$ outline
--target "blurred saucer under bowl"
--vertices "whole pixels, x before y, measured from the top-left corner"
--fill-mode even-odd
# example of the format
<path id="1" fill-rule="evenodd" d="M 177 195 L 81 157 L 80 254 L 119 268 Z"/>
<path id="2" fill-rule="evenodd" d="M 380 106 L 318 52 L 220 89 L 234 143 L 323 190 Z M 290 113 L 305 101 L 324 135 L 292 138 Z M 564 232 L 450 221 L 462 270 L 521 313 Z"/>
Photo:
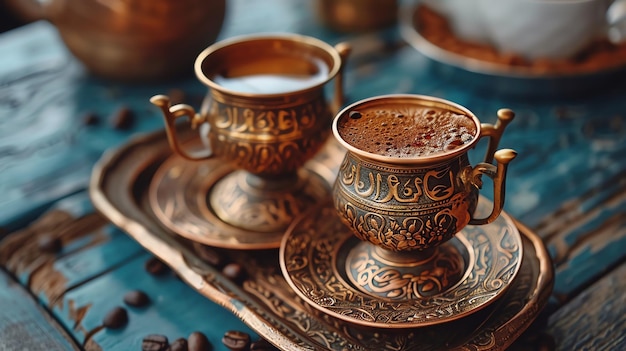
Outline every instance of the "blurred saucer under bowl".
<path id="1" fill-rule="evenodd" d="M 607 65 L 594 65 L 598 67 L 590 69 L 588 65 L 565 70 L 538 69 L 532 66 L 515 65 L 484 60 L 444 48 L 431 41 L 422 33 L 421 28 L 424 23 L 420 23 L 420 11 L 424 11 L 425 6 L 419 2 L 415 6 L 405 7 L 400 10 L 399 19 L 401 34 L 405 41 L 423 55 L 430 59 L 430 68 L 442 77 L 471 88 L 502 96 L 507 96 L 535 98 L 555 98 L 575 97 L 600 93 L 625 81 L 626 75 L 626 54 L 622 63 Z"/>

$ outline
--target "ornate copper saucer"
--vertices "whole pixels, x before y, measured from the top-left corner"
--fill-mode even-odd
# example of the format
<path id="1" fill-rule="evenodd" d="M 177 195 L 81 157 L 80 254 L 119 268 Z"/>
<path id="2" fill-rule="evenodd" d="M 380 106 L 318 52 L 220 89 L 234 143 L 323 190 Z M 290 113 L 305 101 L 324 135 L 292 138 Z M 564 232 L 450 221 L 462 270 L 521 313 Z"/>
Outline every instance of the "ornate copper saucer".
<path id="1" fill-rule="evenodd" d="M 284 231 L 272 231 L 276 226 L 269 222 L 274 217 L 278 223 L 283 220 L 280 216 L 287 212 L 284 207 L 297 206 L 297 202 L 314 203 L 326 197 L 329 191 L 328 181 L 309 168 L 300 169 L 298 180 L 289 186 L 296 190 L 282 195 L 282 189 L 269 189 L 275 193 L 276 202 L 274 207 L 263 207 L 241 202 L 237 194 L 244 192 L 249 196 L 254 193 L 254 187 L 250 185 L 245 173 L 218 159 L 196 162 L 187 160 L 176 154 L 172 154 L 159 167 L 151 181 L 150 188 L 150 203 L 159 221 L 170 230 L 190 240 L 215 247 L 239 249 L 266 249 L 279 247 Z M 234 226 L 221 220 L 231 212 L 236 212 L 247 219 L 245 228 Z M 210 200 L 212 192 L 220 196 L 222 206 L 213 206 Z M 227 177 L 232 177 L 235 181 L 219 182 Z M 199 143 L 197 138 L 192 143 Z M 299 195 L 293 198 L 294 193 Z"/>
<path id="2" fill-rule="evenodd" d="M 438 248 L 438 252 L 422 262 L 406 263 L 411 269 L 405 271 L 385 265 L 385 259 L 377 255 L 375 245 L 358 240 L 340 221 L 332 205 L 328 204 L 296 220 L 289 229 L 281 245 L 280 262 L 286 280 L 301 298 L 315 308 L 334 317 L 359 325 L 381 328 L 415 328 L 448 322 L 470 315 L 494 302 L 505 292 L 514 279 L 522 263 L 522 241 L 518 230 L 511 219 L 504 213 L 490 225 L 466 227 L 452 239 Z M 485 198 L 481 198 L 477 212 L 488 213 L 489 207 Z M 362 246 L 371 247 L 362 260 L 348 258 L 356 253 L 363 254 Z"/>

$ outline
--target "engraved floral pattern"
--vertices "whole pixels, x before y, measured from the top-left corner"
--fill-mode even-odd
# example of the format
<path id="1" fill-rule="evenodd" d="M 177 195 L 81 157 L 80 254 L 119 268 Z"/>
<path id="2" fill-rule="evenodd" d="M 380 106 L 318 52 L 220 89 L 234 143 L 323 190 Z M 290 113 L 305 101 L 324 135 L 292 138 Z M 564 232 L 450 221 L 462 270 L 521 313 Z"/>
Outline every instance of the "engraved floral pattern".
<path id="1" fill-rule="evenodd" d="M 449 239 L 456 231 L 456 218 L 454 217 L 449 209 L 444 209 L 436 214 L 433 218 L 428 220 L 425 225 L 425 231 L 427 239 L 426 243 L 431 245 L 434 243 L 440 243 Z"/>
<path id="2" fill-rule="evenodd" d="M 424 238 L 421 233 L 423 228 L 423 222 L 418 218 L 406 218 L 400 226 L 394 219 L 390 224 L 385 235 L 385 244 L 396 246 L 400 250 L 410 250 L 424 244 Z"/>
<path id="3" fill-rule="evenodd" d="M 400 222 L 394 218 L 390 218 L 371 212 L 364 213 L 351 204 L 343 202 L 341 198 L 335 198 L 336 206 L 338 208 L 341 220 L 349 227 L 354 228 L 353 233 L 360 239 L 392 251 L 400 251 L 423 250 L 448 240 L 456 233 L 457 219 L 449 209 L 444 209 L 434 214 L 434 216 L 410 217 L 405 218 Z"/>

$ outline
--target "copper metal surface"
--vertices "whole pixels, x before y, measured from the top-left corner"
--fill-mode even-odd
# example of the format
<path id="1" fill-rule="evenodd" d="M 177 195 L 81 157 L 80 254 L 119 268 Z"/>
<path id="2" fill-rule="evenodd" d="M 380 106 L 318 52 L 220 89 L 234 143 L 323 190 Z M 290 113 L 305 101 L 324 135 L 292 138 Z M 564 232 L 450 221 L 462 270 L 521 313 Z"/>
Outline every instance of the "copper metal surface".
<path id="1" fill-rule="evenodd" d="M 298 171 L 322 146 L 330 133 L 329 126 L 332 114 L 343 102 L 342 73 L 349 47 L 344 43 L 333 47 L 315 38 L 293 34 L 247 36 L 221 41 L 204 50 L 196 60 L 195 69 L 198 79 L 209 88 L 199 114 L 190 105 L 180 104 L 171 107 L 169 97 L 162 95 L 154 96 L 150 101 L 161 109 L 164 117 L 166 130 L 171 147 L 180 156 L 194 161 L 206 160 L 209 170 L 222 163 L 230 164 L 231 171 L 242 170 L 235 175 L 223 171 L 221 179 L 215 179 L 213 171 L 205 173 L 215 185 L 210 191 L 209 200 L 216 215 L 212 218 L 238 230 L 248 230 L 250 237 L 262 233 L 284 231 L 297 215 L 317 203 L 318 196 L 302 197 L 311 193 L 308 188 L 319 188 L 316 184 L 310 186 L 303 184 L 308 178 L 299 178 L 303 173 Z M 306 76 L 302 86 L 282 92 L 264 92 L 268 85 L 259 84 L 259 91 L 238 90 L 219 81 L 226 78 L 269 76 L 273 75 Z M 176 120 L 188 117 L 194 130 L 199 126 L 208 127 L 208 132 L 202 133 L 205 143 L 196 148 L 199 152 L 189 152 L 189 145 L 184 146 L 176 131 Z M 328 104 L 324 95 L 324 85 L 336 76 L 334 101 Z M 277 247 L 279 241 L 270 238 L 262 247 Z M 258 235 L 259 239 L 243 240 L 250 242 L 257 242 L 268 236 Z M 316 78 L 307 81 L 309 72 L 315 72 Z M 264 217 L 249 221 L 252 207 L 254 216 Z M 236 237 L 228 247 L 241 240 Z"/>
<path id="2" fill-rule="evenodd" d="M 293 215 L 313 203 L 318 203 L 331 192 L 326 180 L 309 168 L 301 168 L 297 180 L 276 189 L 255 190 L 253 185 L 248 184 L 246 172 L 236 170 L 230 165 L 218 159 L 196 162 L 187 160 L 175 154 L 167 158 L 159 167 L 150 183 L 150 203 L 158 220 L 173 232 L 196 242 L 212 246 L 237 249 L 257 249 L 278 248 L 284 233 L 283 229 L 276 231 L 276 223 L 290 222 Z M 218 214 L 221 210 L 222 216 L 232 216 L 230 212 L 236 213 L 245 221 L 239 226 L 233 226 L 220 219 Z M 212 203 L 213 194 L 220 198 L 219 204 Z M 251 196 L 262 197 L 257 201 L 246 201 Z M 225 185 L 226 189 L 215 189 L 220 184 Z M 269 190 L 272 201 L 266 200 Z M 322 169 L 319 171 L 329 173 L 330 170 Z M 284 191 L 286 186 L 290 186 L 290 191 Z"/>
<path id="3" fill-rule="evenodd" d="M 148 250 L 172 267 L 181 278 L 203 295 L 230 310 L 265 338 L 283 350 L 303 350 L 318 349 L 343 350 L 347 347 L 357 350 L 386 350 L 390 351 L 427 350 L 505 350 L 536 318 L 546 304 L 553 286 L 553 270 L 549 256 L 540 238 L 520 223 L 516 223 L 522 237 L 523 249 L 522 265 L 517 276 L 496 303 L 467 317 L 443 324 L 411 330 L 398 330 L 390 331 L 354 326 L 319 312 L 302 301 L 289 286 L 280 272 L 276 251 L 221 251 L 221 253 L 242 264 L 249 277 L 239 286 L 223 276 L 217 269 L 202 261 L 189 242 L 160 225 L 149 204 L 147 187 L 157 168 L 171 153 L 163 132 L 137 138 L 120 148 L 106 154 L 94 169 L 90 187 L 90 195 L 96 208 Z M 330 143 L 315 159 L 335 170 L 343 153 Z M 334 178 L 334 174 L 326 174 L 324 178 L 330 183 Z"/>
<path id="4" fill-rule="evenodd" d="M 412 328 L 448 322 L 471 314 L 493 302 L 507 290 L 521 266 L 522 245 L 518 230 L 509 217 L 503 214 L 494 222 L 485 226 L 468 226 L 424 261 L 410 261 L 403 267 L 398 267 L 397 261 L 387 262 L 358 245 L 362 245 L 341 222 L 334 212 L 331 205 L 327 204 L 295 222 L 285 236 L 280 253 L 281 268 L 289 284 L 302 299 L 323 312 L 348 322 L 376 328 Z M 482 214 L 488 212 L 490 205 L 488 200 L 482 198 L 478 212 Z M 463 256 L 463 271 L 459 273 L 460 268 L 454 259 L 458 256 Z M 458 280 L 448 282 L 453 274 L 460 276 Z M 363 247 L 372 247 L 371 243 L 362 243 Z M 359 255 L 350 261 L 352 254 Z"/>
<path id="5" fill-rule="evenodd" d="M 399 94 L 375 97 L 359 101 L 343 109 L 333 121 L 333 134 L 348 151 L 341 165 L 333 190 L 335 206 L 343 223 L 359 238 L 384 249 L 396 252 L 419 251 L 431 249 L 447 241 L 468 224 L 486 224 L 495 220 L 501 212 L 504 202 L 506 172 L 508 163 L 516 156 L 515 151 L 506 149 L 494 152 L 506 126 L 513 118 L 513 112 L 505 109 L 498 111 L 498 121 L 497 125 L 481 124 L 476 116 L 466 108 L 446 100 L 420 95 L 403 95 Z M 477 130 L 475 138 L 456 149 L 425 157 L 409 157 L 403 158 L 378 155 L 353 146 L 342 137 L 342 120 L 349 119 L 353 111 L 375 109 L 408 116 L 403 118 L 416 118 L 418 111 L 434 107 L 465 116 L 473 122 Z M 483 217 L 474 217 L 479 190 L 482 186 L 482 175 L 493 178 L 494 200 L 492 211 Z M 490 145 L 484 162 L 471 166 L 466 152 L 477 144 L 481 138 L 487 136 L 490 140 Z M 401 105 L 402 111 L 389 110 Z M 497 166 L 490 163 L 495 156 Z"/>
<path id="6" fill-rule="evenodd" d="M 42 1 L 30 0 L 8 0 L 9 5 L 29 20 L 45 19 L 54 24 L 68 48 L 92 73 L 110 79 L 129 82 L 161 80 L 191 74 L 194 59 L 200 51 L 214 42 L 220 32 L 226 11 L 226 0 L 183 0 L 179 1 L 155 0 L 102 1 L 98 0 L 65 1 L 61 0 Z"/>
<path id="7" fill-rule="evenodd" d="M 398 9 L 398 0 L 316 0 L 316 14 L 324 25 L 329 27 L 334 30 L 342 32 L 359 32 L 372 31 L 396 24 Z"/>

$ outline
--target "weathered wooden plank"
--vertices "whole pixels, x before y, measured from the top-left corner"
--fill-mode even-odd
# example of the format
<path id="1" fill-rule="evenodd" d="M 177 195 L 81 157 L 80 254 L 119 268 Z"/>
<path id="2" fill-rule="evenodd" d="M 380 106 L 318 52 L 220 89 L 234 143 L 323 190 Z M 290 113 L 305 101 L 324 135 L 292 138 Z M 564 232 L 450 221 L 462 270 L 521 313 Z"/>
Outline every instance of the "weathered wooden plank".
<path id="1" fill-rule="evenodd" d="M 43 210 L 53 201 L 85 187 L 95 154 L 89 155 L 86 148 L 75 148 L 70 155 L 67 151 L 76 129 L 72 127 L 72 108 L 56 105 L 56 101 L 72 99 L 73 93 L 70 82 L 80 73 L 80 69 L 70 67 L 67 50 L 60 42 L 58 35 L 47 22 L 38 22 L 3 34 L 0 43 L 0 50 L 3 54 L 0 59 L 0 112 L 0 189 L 4 195 L 0 199 L 0 225 L 9 227 L 12 232 L 21 223 L 20 219 L 30 212 Z"/>
<path id="2" fill-rule="evenodd" d="M 181 337 L 186 337 L 195 330 L 203 331 L 216 346 L 216 350 L 225 350 L 220 341 L 224 332 L 231 329 L 254 333 L 232 314 L 200 295 L 171 273 L 157 277 L 149 275 L 144 268 L 145 260 L 151 256 L 126 234 L 102 220 L 100 216 L 92 213 L 93 209 L 89 203 L 85 203 L 85 193 L 57 202 L 50 213 L 45 214 L 30 226 L 7 236 L 0 243 L 1 264 L 20 274 L 22 280 L 39 299 L 41 303 L 49 307 L 65 327 L 86 349 L 126 350 L 131 343 L 139 350 L 142 337 L 152 332 L 168 335 L 171 340 Z M 132 323 L 121 331 L 102 329 L 100 325 L 106 312 L 115 305 L 123 305 L 122 298 L 125 293 L 134 289 L 140 289 L 149 294 L 153 304 L 148 308 L 128 308 Z M 64 248 L 57 253 L 42 253 L 37 246 L 38 238 L 44 235 L 61 239 Z M 0 342 L 0 349 L 6 345 Z"/>
<path id="3" fill-rule="evenodd" d="M 147 85 L 127 86 L 90 77 L 79 63 L 68 53 L 53 26 L 46 22 L 37 22 L 19 29 L 0 35 L 0 96 L 0 191 L 3 195 L 0 199 L 0 226 L 13 231 L 26 224 L 25 219 L 30 219 L 44 211 L 55 201 L 86 188 L 93 165 L 105 150 L 120 144 L 133 134 L 163 127 L 162 120 L 150 106 L 147 99 L 157 92 L 168 92 L 172 85 Z M 132 126 L 126 129 L 115 128 L 110 120 L 112 115 L 123 106 L 132 110 L 134 116 Z M 196 80 L 189 80 L 179 84 L 178 89 L 204 91 Z M 87 125 L 83 119 L 88 112 L 98 118 L 99 123 Z"/>
<path id="4" fill-rule="evenodd" d="M 76 344 L 59 325 L 32 297 L 19 283 L 14 280 L 4 271 L 0 269 L 0 304 L 1 308 L 0 319 L 0 349 L 8 351 L 19 351 L 23 350 L 36 351 L 57 351 L 80 350 Z"/>
<path id="5" fill-rule="evenodd" d="M 38 295 L 44 304 L 52 304 L 69 288 L 89 280 L 96 276 L 104 273 L 143 251 L 141 247 L 122 232 L 110 225 L 98 214 L 90 213 L 94 210 L 83 203 L 84 193 L 75 197 L 64 200 L 53 210 L 45 214 L 30 226 L 8 236 L 0 242 L 0 263 L 20 280 L 33 294 Z M 48 252 L 39 243 L 45 238 L 49 240 L 58 240 L 60 247 L 58 252 Z M 60 208 L 73 205 L 80 207 L 78 217 Z"/>
<path id="6" fill-rule="evenodd" d="M 581 290 L 595 281 L 608 270 L 622 262 L 626 257 L 624 250 L 626 246 L 626 178 L 618 177 L 602 186 L 597 187 L 578 199 L 567 203 L 552 217 L 539 224 L 539 230 L 543 235 L 549 250 L 557 267 L 554 293 L 563 304 Z"/>
<path id="7" fill-rule="evenodd" d="M 140 254 L 144 251 L 139 245 L 125 234 L 109 224 L 108 226 L 99 229 L 105 233 L 107 239 L 93 246 L 87 246 L 82 249 L 60 257 L 52 263 L 40 267 L 33 272 L 29 280 L 30 291 L 39 296 L 40 300 L 50 307 L 61 302 L 60 298 L 68 289 L 83 284 L 100 275 L 105 274 L 113 268 L 123 264 L 128 260 Z M 96 235 L 90 232 L 89 236 Z"/>
<path id="8" fill-rule="evenodd" d="M 75 287 L 62 296 L 63 303 L 55 306 L 53 312 L 66 327 L 74 332 L 77 339 L 82 343 L 88 343 L 92 348 L 96 345 L 104 350 L 137 350 L 141 348 L 142 338 L 149 334 L 163 334 L 171 341 L 181 337 L 186 338 L 192 331 L 201 331 L 207 336 L 217 351 L 229 351 L 221 342 L 221 338 L 227 330 L 240 330 L 250 333 L 254 340 L 257 336 L 236 317 L 221 307 L 206 299 L 175 276 L 171 271 L 161 276 L 154 276 L 147 273 L 144 267 L 146 260 L 153 256 L 146 253 L 107 273 L 94 279 L 87 284 Z M 127 309 L 129 322 L 123 328 L 116 330 L 102 329 L 101 324 L 107 312 L 117 306 L 121 306 Z M 134 289 L 146 292 L 152 302 L 148 307 L 138 308 L 128 307 L 123 302 L 124 294 Z"/>
<path id="9" fill-rule="evenodd" d="M 598 223 L 592 223 L 598 226 L 589 231 L 584 239 L 572 245 L 569 251 L 567 260 L 556 268 L 555 295 L 562 299 L 572 295 L 582 288 L 592 283 L 607 270 L 625 259 L 624 249 L 626 245 L 626 204 L 619 213 L 615 213 L 605 221 Z"/>
<path id="10" fill-rule="evenodd" d="M 626 350 L 626 293 L 626 264 L 622 264 L 589 288 L 585 290 L 575 298 L 555 312 L 550 318 L 547 330 L 554 338 L 558 350 Z"/>

